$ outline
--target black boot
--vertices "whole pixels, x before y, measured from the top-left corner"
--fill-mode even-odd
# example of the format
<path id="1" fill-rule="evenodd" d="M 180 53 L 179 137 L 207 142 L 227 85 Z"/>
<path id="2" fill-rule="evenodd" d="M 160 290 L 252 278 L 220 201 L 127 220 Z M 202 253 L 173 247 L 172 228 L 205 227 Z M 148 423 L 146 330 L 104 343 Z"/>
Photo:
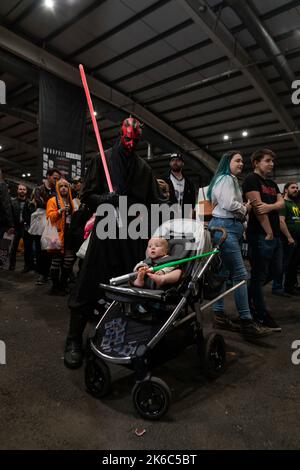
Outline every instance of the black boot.
<path id="1" fill-rule="evenodd" d="M 60 275 L 59 270 L 57 270 L 51 269 L 50 274 L 52 282 L 52 286 L 49 292 L 49 295 L 60 295 L 60 290 L 59 273 Z"/>
<path id="2" fill-rule="evenodd" d="M 61 293 L 62 295 L 66 295 L 69 293 L 68 288 L 68 281 L 71 271 L 70 269 L 62 268 L 60 283 L 60 287 Z"/>
<path id="3" fill-rule="evenodd" d="M 67 337 L 65 346 L 64 361 L 65 366 L 71 369 L 76 369 L 82 366 L 83 360 L 82 336 L 83 336 L 84 329 L 87 323 L 88 319 L 85 315 L 79 314 L 71 311 L 70 323 L 68 336 Z"/>

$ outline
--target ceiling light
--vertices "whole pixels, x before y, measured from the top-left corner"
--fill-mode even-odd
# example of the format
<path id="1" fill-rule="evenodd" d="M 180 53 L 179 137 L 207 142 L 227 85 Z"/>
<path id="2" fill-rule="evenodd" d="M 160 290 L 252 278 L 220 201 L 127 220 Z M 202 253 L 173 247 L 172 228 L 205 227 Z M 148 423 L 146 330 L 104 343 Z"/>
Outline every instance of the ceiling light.
<path id="1" fill-rule="evenodd" d="M 223 139 L 227 141 L 228 139 L 229 141 L 229 135 L 225 134 L 223 137 Z"/>
<path id="2" fill-rule="evenodd" d="M 242 133 L 243 138 L 244 137 L 247 137 L 248 135 L 248 133 L 245 129 Z"/>
<path id="3" fill-rule="evenodd" d="M 0 150 L 2 150 L 2 145 L 0 145 Z"/>
<path id="4" fill-rule="evenodd" d="M 94 111 L 94 116 L 97 116 L 97 111 Z"/>
<path id="5" fill-rule="evenodd" d="M 52 9 L 54 6 L 54 1 L 52 0 L 45 0 L 44 3 L 45 7 L 50 8 L 48 9 Z"/>
<path id="6" fill-rule="evenodd" d="M 31 175 L 31 173 L 27 173 L 27 177 L 30 177 Z"/>
<path id="7" fill-rule="evenodd" d="M 22 176 L 24 179 L 26 176 L 26 174 L 23 173 Z"/>

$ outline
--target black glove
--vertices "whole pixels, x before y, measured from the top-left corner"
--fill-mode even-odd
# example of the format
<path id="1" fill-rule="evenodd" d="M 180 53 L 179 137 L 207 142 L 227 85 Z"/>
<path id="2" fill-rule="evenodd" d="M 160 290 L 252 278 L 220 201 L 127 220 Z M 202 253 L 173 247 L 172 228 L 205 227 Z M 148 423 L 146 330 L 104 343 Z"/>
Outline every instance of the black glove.
<path id="1" fill-rule="evenodd" d="M 115 207 L 118 207 L 119 203 L 119 194 L 115 193 L 117 192 L 112 192 L 110 193 L 109 193 L 98 196 L 98 204 L 102 204 L 104 203 L 111 204 Z"/>

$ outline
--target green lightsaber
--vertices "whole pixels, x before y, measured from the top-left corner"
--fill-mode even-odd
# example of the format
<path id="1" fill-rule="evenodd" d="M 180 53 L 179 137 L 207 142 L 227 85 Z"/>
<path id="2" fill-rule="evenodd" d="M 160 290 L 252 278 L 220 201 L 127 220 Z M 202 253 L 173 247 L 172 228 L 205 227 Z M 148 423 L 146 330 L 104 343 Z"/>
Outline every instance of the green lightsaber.
<path id="1" fill-rule="evenodd" d="M 179 260 L 178 261 L 174 261 L 163 264 L 153 267 L 149 268 L 153 271 L 151 272 L 155 272 L 167 267 L 170 267 L 177 266 L 184 263 L 191 261 L 209 256 L 213 254 L 219 253 L 219 250 L 214 250 L 203 254 L 197 255 Z"/>
<path id="2" fill-rule="evenodd" d="M 155 272 L 166 267 L 178 266 L 179 265 L 190 261 L 195 260 L 202 258 L 207 257 L 211 255 L 219 253 L 219 250 L 214 250 L 203 254 L 197 255 L 187 258 L 180 260 L 170 262 L 150 268 L 152 272 Z M 136 279 L 137 275 L 137 271 L 134 272 L 114 278 L 110 279 L 110 285 L 112 285 L 116 286 L 133 280 Z"/>

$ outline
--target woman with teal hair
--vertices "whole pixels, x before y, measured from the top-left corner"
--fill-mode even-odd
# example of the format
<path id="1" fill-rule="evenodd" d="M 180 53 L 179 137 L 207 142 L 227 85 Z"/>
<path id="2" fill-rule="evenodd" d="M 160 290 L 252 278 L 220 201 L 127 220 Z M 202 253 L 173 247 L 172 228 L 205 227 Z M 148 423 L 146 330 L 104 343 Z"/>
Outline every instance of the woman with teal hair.
<path id="1" fill-rule="evenodd" d="M 244 228 L 243 223 L 246 218 L 247 212 L 251 210 L 251 205 L 250 201 L 244 204 L 237 176 L 241 174 L 243 169 L 243 158 L 241 154 L 237 149 L 224 154 L 221 159 L 215 174 L 209 186 L 207 195 L 212 204 L 212 218 L 209 224 L 209 228 L 218 226 L 224 228 L 227 233 L 227 238 L 220 248 L 220 253 L 223 265 L 223 269 L 228 271 L 233 284 L 237 284 L 242 281 L 248 279 L 248 274 L 243 261 L 241 250 Z M 213 307 L 214 315 L 214 326 L 217 328 L 228 329 L 234 331 L 241 331 L 246 338 L 261 337 L 269 334 L 269 330 L 258 325 L 253 321 L 250 310 L 248 300 L 247 286 L 246 283 L 234 291 L 235 301 L 236 307 L 239 315 L 239 319 L 231 319 L 225 314 L 224 307 L 224 298 L 215 303 Z M 220 234 L 216 234 L 215 242 L 219 241 Z"/>

